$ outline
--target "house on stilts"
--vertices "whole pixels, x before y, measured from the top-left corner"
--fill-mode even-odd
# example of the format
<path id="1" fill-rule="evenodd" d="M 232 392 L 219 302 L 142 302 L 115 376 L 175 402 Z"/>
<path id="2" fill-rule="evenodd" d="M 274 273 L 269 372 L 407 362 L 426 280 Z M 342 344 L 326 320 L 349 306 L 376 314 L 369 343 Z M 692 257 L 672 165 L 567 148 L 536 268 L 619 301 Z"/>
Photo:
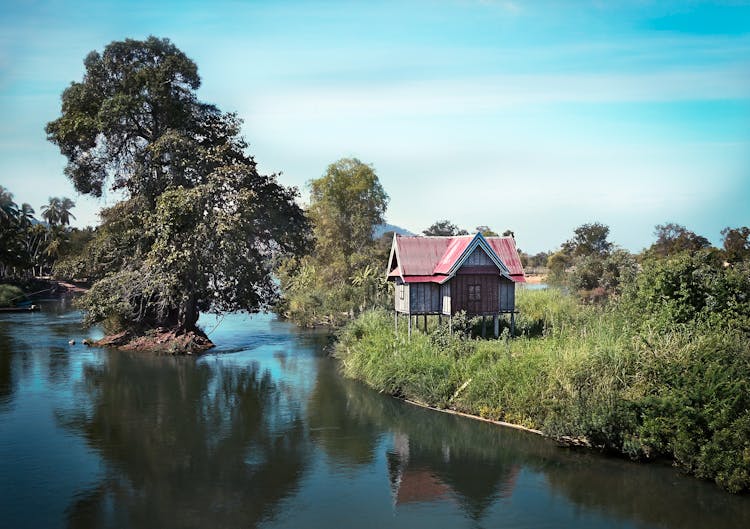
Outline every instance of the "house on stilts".
<path id="1" fill-rule="evenodd" d="M 398 327 L 399 315 L 407 315 L 409 335 L 412 327 L 412 316 L 423 316 L 426 330 L 428 315 L 447 316 L 452 326 L 452 316 L 461 311 L 473 316 L 492 317 L 494 321 L 494 336 L 499 336 L 499 318 L 510 314 L 511 335 L 515 326 L 515 284 L 525 282 L 524 272 L 513 237 L 484 237 L 480 232 L 473 236 L 438 237 L 404 236 L 394 235 L 388 266 L 388 280 L 395 282 L 395 323 Z"/>

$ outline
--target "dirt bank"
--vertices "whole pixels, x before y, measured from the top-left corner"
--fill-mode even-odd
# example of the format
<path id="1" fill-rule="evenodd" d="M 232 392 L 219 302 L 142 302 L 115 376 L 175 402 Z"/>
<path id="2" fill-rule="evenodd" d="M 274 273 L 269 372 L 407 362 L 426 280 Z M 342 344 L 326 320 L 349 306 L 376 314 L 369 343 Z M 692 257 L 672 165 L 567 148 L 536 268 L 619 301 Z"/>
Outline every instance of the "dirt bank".
<path id="1" fill-rule="evenodd" d="M 98 341 L 92 342 L 92 345 L 103 347 L 113 347 L 123 350 L 175 355 L 186 354 L 199 354 L 215 346 L 208 337 L 200 331 L 191 331 L 187 332 L 175 329 L 157 328 L 141 335 L 137 335 L 127 331 L 107 336 Z"/>

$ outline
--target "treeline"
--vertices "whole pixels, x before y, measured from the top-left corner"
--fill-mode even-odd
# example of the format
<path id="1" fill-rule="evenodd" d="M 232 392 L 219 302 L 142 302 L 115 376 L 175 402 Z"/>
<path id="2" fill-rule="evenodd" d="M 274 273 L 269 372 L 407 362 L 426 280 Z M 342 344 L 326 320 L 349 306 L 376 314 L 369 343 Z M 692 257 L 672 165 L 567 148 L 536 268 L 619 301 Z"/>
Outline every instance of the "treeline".
<path id="1" fill-rule="evenodd" d="M 78 254 L 93 236 L 93 228 L 81 229 L 70 227 L 70 220 L 76 218 L 71 211 L 76 204 L 68 198 L 50 197 L 48 203 L 41 206 L 38 220 L 35 211 L 28 203 L 17 204 L 12 191 L 0 186 L 0 279 L 4 281 L 25 281 L 35 277 L 51 275 L 55 266 L 59 261 Z"/>
<path id="2" fill-rule="evenodd" d="M 550 253 L 547 263 L 549 272 L 548 282 L 554 285 L 566 287 L 587 301 L 601 301 L 611 296 L 616 296 L 622 293 L 623 286 L 632 280 L 640 269 L 655 260 L 666 259 L 686 253 L 693 254 L 703 253 L 717 268 L 729 268 L 750 259 L 750 227 L 725 228 L 721 233 L 723 248 L 713 248 L 708 239 L 691 231 L 679 224 L 669 223 L 655 226 L 655 242 L 639 254 L 632 254 L 609 240 L 609 227 L 600 223 L 590 223 L 577 227 L 572 238 L 562 244 L 557 251 Z"/>

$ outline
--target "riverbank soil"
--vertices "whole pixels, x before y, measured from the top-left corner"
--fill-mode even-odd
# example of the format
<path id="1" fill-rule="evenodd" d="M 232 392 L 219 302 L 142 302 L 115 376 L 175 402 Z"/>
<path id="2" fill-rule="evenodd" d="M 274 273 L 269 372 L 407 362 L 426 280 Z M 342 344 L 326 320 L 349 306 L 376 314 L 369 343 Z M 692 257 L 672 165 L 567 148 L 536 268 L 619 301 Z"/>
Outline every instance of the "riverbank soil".
<path id="1" fill-rule="evenodd" d="M 547 282 L 547 274 L 529 274 L 525 276 L 526 283 L 531 284 L 539 284 Z"/>
<path id="2" fill-rule="evenodd" d="M 91 343 L 93 345 L 103 347 L 113 347 L 123 350 L 177 355 L 184 354 L 198 354 L 206 351 L 214 346 L 213 342 L 201 331 L 184 331 L 177 329 L 158 328 L 141 335 L 134 334 L 128 331 L 106 336 L 100 340 Z"/>

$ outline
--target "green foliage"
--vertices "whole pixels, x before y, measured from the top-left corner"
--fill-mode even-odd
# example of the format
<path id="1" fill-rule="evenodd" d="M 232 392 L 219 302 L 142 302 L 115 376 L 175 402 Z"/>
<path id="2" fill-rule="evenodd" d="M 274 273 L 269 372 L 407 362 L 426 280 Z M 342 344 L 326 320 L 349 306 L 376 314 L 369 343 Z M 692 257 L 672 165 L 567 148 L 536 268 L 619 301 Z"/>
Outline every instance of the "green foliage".
<path id="1" fill-rule="evenodd" d="M 704 324 L 724 328 L 733 328 L 745 331 L 750 331 L 750 263 L 746 262 L 725 269 L 720 258 L 715 251 L 706 250 L 695 253 L 682 253 L 668 259 L 647 259 L 643 264 L 643 270 L 631 287 L 626 290 L 626 305 L 633 317 L 642 319 L 643 327 L 667 331 L 688 324 Z"/>
<path id="2" fill-rule="evenodd" d="M 200 85 L 197 66 L 168 40 L 149 37 L 146 41 L 128 40 L 110 43 L 101 54 L 93 50 L 84 60 L 85 72 L 82 82 L 73 82 L 62 94 L 62 116 L 46 126 L 48 138 L 60 147 L 61 152 L 68 160 L 66 171 L 80 193 L 101 196 L 107 181 L 111 179 L 114 187 L 125 189 L 132 195 L 141 195 L 153 199 L 171 185 L 186 185 L 200 178 L 202 171 L 185 160 L 187 151 L 225 144 L 226 135 L 215 125 L 226 119 L 215 107 L 201 103 L 196 98 L 195 91 Z M 212 128 L 218 129 L 211 135 Z"/>
<path id="3" fill-rule="evenodd" d="M 411 340 L 407 341 L 405 330 L 401 329 L 398 336 L 394 336 L 393 316 L 382 310 L 369 311 L 350 323 L 340 332 L 335 354 L 341 359 L 344 372 L 350 376 L 363 379 L 377 389 L 394 395 L 421 401 L 431 405 L 446 407 L 458 383 L 454 356 L 441 349 L 437 350 L 432 347 L 429 337 L 417 332 L 413 333 Z"/>
<path id="4" fill-rule="evenodd" d="M 497 237 L 498 233 L 493 230 L 488 226 L 484 225 L 480 225 L 475 228 L 475 232 L 480 232 L 483 236 L 488 237 Z"/>
<path id="5" fill-rule="evenodd" d="M 591 301 L 604 298 L 608 296 L 621 294 L 624 287 L 635 277 L 637 270 L 637 261 L 627 250 L 617 249 L 603 256 L 597 254 L 583 255 L 576 258 L 574 267 L 568 272 L 566 280 L 568 285 L 584 299 Z"/>
<path id="6" fill-rule="evenodd" d="M 609 227 L 596 221 L 595 223 L 585 224 L 575 229 L 573 238 L 563 244 L 563 250 L 568 254 L 574 256 L 605 256 L 612 250 L 613 244 L 607 240 L 609 233 Z"/>
<path id="7" fill-rule="evenodd" d="M 24 294 L 22 290 L 18 287 L 14 285 L 4 284 L 0 284 L 0 307 L 9 307 L 14 305 L 20 301 L 24 298 Z"/>
<path id="8" fill-rule="evenodd" d="M 373 246 L 373 228 L 384 221 L 384 215 L 388 201 L 388 196 L 383 189 L 372 167 L 356 159 L 342 159 L 329 165 L 325 174 L 309 183 L 311 196 L 308 214 L 312 222 L 316 256 L 327 263 L 326 268 L 336 275 L 343 273 L 346 278 L 350 275 Z"/>
<path id="9" fill-rule="evenodd" d="M 617 247 L 607 239 L 609 232 L 609 227 L 600 223 L 583 224 L 575 230 L 573 238 L 563 244 L 560 250 L 548 257 L 547 264 L 549 269 L 548 282 L 553 285 L 565 287 L 578 294 L 581 299 L 592 302 L 602 302 L 612 296 L 619 296 L 626 284 L 636 276 L 637 264 L 635 257 L 625 250 Z"/>
<path id="10" fill-rule="evenodd" d="M 313 227 L 314 245 L 311 254 L 301 258 L 286 259 L 279 264 L 277 272 L 284 295 L 276 311 L 303 326 L 326 325 L 339 326 L 367 308 L 387 305 L 392 291 L 384 276 L 383 269 L 390 250 L 390 241 L 373 241 L 373 229 L 382 222 L 388 199 L 372 167 L 354 159 L 343 159 L 330 165 L 322 177 L 310 182 L 311 202 L 308 212 Z"/>
<path id="11" fill-rule="evenodd" d="M 72 256 L 57 269 L 62 274 L 88 277 L 98 282 L 80 301 L 88 322 L 106 321 L 113 328 L 149 328 L 162 325 L 193 331 L 200 311 L 261 310 L 269 307 L 277 293 L 270 269 L 277 258 L 302 252 L 308 224 L 296 202 L 297 190 L 279 185 L 275 175 L 259 175 L 254 159 L 245 153 L 246 144 L 240 133 L 241 120 L 197 99 L 195 92 L 200 84 L 196 65 L 167 40 L 151 37 L 144 41 L 128 40 L 110 43 L 101 54 L 93 51 L 85 60 L 86 71 L 82 82 L 73 83 L 63 94 L 62 116 L 47 125 L 48 136 L 68 159 L 66 171 L 79 192 L 99 196 L 107 184 L 124 191 L 125 200 L 102 212 L 102 224 L 80 256 Z"/>
<path id="12" fill-rule="evenodd" d="M 42 206 L 42 216 L 48 224 L 34 222 L 34 210 L 28 203 L 23 203 L 20 207 L 14 202 L 12 193 L 0 185 L 0 277 L 24 280 L 34 276 L 41 276 L 49 273 L 60 258 L 71 254 L 74 249 L 70 239 L 81 230 L 67 227 L 69 219 L 74 217 L 70 211 L 74 206 L 73 202 L 66 197 L 50 199 L 50 206 Z"/>
<path id="13" fill-rule="evenodd" d="M 421 233 L 426 236 L 453 236 L 468 235 L 468 231 L 459 228 L 447 219 L 437 221 Z"/>
<path id="14" fill-rule="evenodd" d="M 654 235 L 657 239 L 650 248 L 645 251 L 645 256 L 658 257 L 669 257 L 684 252 L 693 252 L 705 249 L 710 248 L 710 242 L 706 238 L 695 233 L 689 230 L 684 226 L 674 223 L 668 223 L 655 226 Z"/>
<path id="15" fill-rule="evenodd" d="M 555 289 L 519 292 L 517 328 L 523 336 L 514 340 L 474 341 L 459 333 L 447 334 L 441 329 L 427 336 L 416 330 L 409 342 L 402 327 L 398 335 L 394 334 L 392 315 L 378 311 L 366 313 L 343 329 L 336 351 L 346 375 L 361 379 L 381 391 L 434 405 L 540 429 L 556 438 L 584 438 L 594 446 L 637 459 L 669 458 L 684 470 L 717 483 L 731 492 L 750 491 L 750 329 L 746 325 L 750 310 L 747 300 L 750 289 L 750 270 L 746 267 L 725 268 L 713 260 L 709 251 L 690 256 L 685 254 L 666 261 L 645 262 L 643 272 L 621 298 L 602 306 L 582 305 L 573 297 Z M 668 325 L 671 317 L 681 318 L 682 323 Z"/>
<path id="16" fill-rule="evenodd" d="M 75 217 L 70 211 L 76 204 L 70 199 L 66 197 L 61 198 L 57 197 L 50 197 L 47 205 L 42 206 L 42 217 L 46 222 L 52 226 L 65 226 L 70 224 L 70 219 Z"/>
<path id="17" fill-rule="evenodd" d="M 731 263 L 736 263 L 745 260 L 750 260 L 750 228 L 744 226 L 734 229 L 727 227 L 721 231 L 723 241 L 724 255 L 726 260 Z"/>

